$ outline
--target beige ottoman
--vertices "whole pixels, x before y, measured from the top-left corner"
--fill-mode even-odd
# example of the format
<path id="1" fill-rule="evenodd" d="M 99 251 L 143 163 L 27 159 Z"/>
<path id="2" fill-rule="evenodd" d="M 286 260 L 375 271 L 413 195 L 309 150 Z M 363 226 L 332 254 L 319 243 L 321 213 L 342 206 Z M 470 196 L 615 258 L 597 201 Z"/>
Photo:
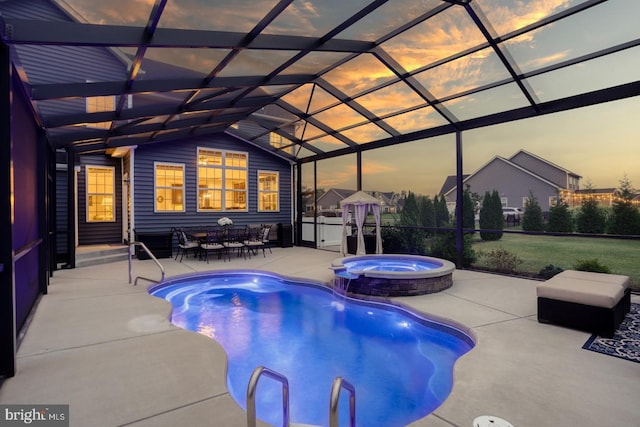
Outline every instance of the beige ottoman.
<path id="1" fill-rule="evenodd" d="M 630 297 L 629 280 L 627 276 L 567 270 L 537 286 L 538 308 L 538 320 L 542 323 L 551 323 L 570 327 L 595 333 L 602 336 L 611 337 L 630 309 Z"/>

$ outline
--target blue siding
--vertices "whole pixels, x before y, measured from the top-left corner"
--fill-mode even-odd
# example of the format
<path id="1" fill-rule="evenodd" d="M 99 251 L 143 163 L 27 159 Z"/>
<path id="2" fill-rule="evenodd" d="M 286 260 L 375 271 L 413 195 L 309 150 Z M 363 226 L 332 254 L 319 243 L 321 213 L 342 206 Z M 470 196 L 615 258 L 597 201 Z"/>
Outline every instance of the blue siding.
<path id="1" fill-rule="evenodd" d="M 56 252 L 60 257 L 60 259 L 56 261 L 67 260 L 66 255 L 68 251 L 67 244 L 69 235 L 68 230 L 68 206 L 67 199 L 68 195 L 67 186 L 67 174 L 66 163 L 60 167 L 61 168 L 56 170 L 56 222 L 55 226 L 56 236 Z"/>
<path id="2" fill-rule="evenodd" d="M 70 21 L 69 16 L 64 12 L 53 4 L 50 0 L 31 0 L 27 1 L 23 0 L 3 1 L 2 10 L 3 15 L 12 18 L 41 20 L 52 21 Z"/>
<path id="3" fill-rule="evenodd" d="M 276 223 L 290 224 L 292 212 L 291 166 L 288 162 L 227 134 L 216 135 L 140 146 L 135 150 L 134 161 L 134 198 L 135 230 L 141 232 L 156 232 L 167 231 L 176 226 L 200 226 L 215 225 L 220 217 L 227 216 L 239 225 L 262 223 Z M 197 147 L 221 149 L 248 153 L 249 163 L 248 174 L 248 212 L 197 212 Z M 154 213 L 154 162 L 180 163 L 185 165 L 185 212 L 175 213 Z M 257 191 L 257 170 L 279 171 L 280 201 L 280 212 L 258 212 Z"/>
<path id="4" fill-rule="evenodd" d="M 78 192 L 77 196 L 78 222 L 78 241 L 79 245 L 122 243 L 122 176 L 121 159 L 101 155 L 80 155 L 81 171 L 77 174 Z M 116 221 L 112 222 L 86 222 L 86 165 L 113 166 L 115 169 L 115 215 Z"/>
<path id="5" fill-rule="evenodd" d="M 16 58 L 28 75 L 30 84 L 69 83 L 84 83 L 88 81 L 108 81 L 121 80 L 126 77 L 126 65 L 106 48 L 86 46 L 43 46 L 15 45 L 13 47 Z M 53 21 L 73 21 L 66 13 L 47 0 L 32 0 L 28 1 L 19 1 L 2 2 L 0 8 L 3 15 L 10 18 L 29 19 L 39 19 Z M 38 105 L 43 115 L 55 114 L 83 113 L 86 109 L 84 99 L 79 99 L 39 101 Z"/>

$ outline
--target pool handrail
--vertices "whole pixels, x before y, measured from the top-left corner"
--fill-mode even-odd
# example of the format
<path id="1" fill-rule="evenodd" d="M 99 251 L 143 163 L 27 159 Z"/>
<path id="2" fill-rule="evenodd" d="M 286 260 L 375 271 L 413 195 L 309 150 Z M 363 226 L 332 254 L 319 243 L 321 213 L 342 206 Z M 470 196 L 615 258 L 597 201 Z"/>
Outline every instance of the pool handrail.
<path id="1" fill-rule="evenodd" d="M 330 420 L 329 427 L 339 427 L 338 407 L 341 388 L 345 388 L 349 393 L 349 399 L 350 427 L 356 427 L 355 420 L 356 415 L 355 410 L 355 387 L 346 380 L 341 377 L 336 377 L 334 380 L 331 391 L 330 402 Z"/>
<path id="2" fill-rule="evenodd" d="M 246 403 L 247 409 L 247 427 L 256 427 L 256 410 L 255 395 L 258 381 L 263 374 L 282 383 L 283 415 L 283 427 L 290 427 L 289 402 L 289 386 L 288 379 L 283 375 L 277 372 L 262 366 L 257 366 L 254 370 L 250 378 L 247 389 Z"/>
<path id="3" fill-rule="evenodd" d="M 129 243 L 128 253 L 129 257 L 129 284 L 133 283 L 132 282 L 132 252 L 131 248 L 136 245 L 140 246 L 155 263 L 161 271 L 161 280 L 159 281 L 154 280 L 139 276 L 137 276 L 134 282 L 135 287 L 139 278 L 154 283 L 159 283 L 165 280 L 165 270 L 162 265 L 154 255 L 143 242 L 133 241 Z"/>

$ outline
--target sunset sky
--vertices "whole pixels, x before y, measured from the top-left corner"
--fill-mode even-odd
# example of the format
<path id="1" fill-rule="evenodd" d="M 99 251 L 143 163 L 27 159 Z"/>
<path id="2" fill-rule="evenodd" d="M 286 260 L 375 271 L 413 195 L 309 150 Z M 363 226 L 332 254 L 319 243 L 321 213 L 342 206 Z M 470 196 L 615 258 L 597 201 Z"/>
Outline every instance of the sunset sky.
<path id="1" fill-rule="evenodd" d="M 510 157 L 522 148 L 582 176 L 582 186 L 589 182 L 596 188 L 617 187 L 625 174 L 640 189 L 640 99 L 636 98 L 470 131 L 463 133 L 464 173 L 472 173 L 496 156 Z M 525 73 L 640 38 L 640 0 L 610 0 L 568 18 L 506 41 L 504 45 L 521 73 Z M 364 90 L 391 80 L 395 74 L 374 56 L 366 53 L 323 75 L 323 79 L 370 111 L 400 134 L 445 124 L 446 120 L 431 107 L 417 108 L 425 102 L 403 81 L 363 95 Z M 454 135 L 403 144 L 363 153 L 363 185 L 365 190 L 391 191 L 410 190 L 420 194 L 436 194 L 447 175 L 455 174 Z M 462 8 L 454 7 L 380 45 L 407 73 L 487 41 Z M 640 46 L 526 79 L 537 101 L 543 102 L 638 80 L 640 65 Z M 169 1 L 158 26 L 164 27 L 248 32 L 278 1 L 270 0 L 211 1 L 207 0 Z M 490 47 L 413 76 L 434 97 L 442 99 L 510 77 L 494 51 Z M 322 0 L 293 2 L 263 33 L 320 37 L 370 2 L 366 1 Z M 301 111 L 318 112 L 314 117 L 359 144 L 391 136 L 377 125 L 363 124 L 363 116 L 344 104 L 324 110 L 337 100 L 325 91 L 305 85 L 282 98 Z M 504 35 L 583 2 L 579 0 L 473 0 L 476 9 L 486 16 L 495 35 Z M 439 0 L 392 0 L 336 37 L 373 41 L 412 18 L 443 3 Z M 86 22 L 119 25 L 144 25 L 149 17 L 154 0 L 113 0 L 105 3 L 91 0 L 65 0 Z M 467 96 L 456 97 L 441 104 L 456 118 L 462 120 L 529 105 L 514 83 Z M 149 49 L 146 57 L 209 73 L 228 52 L 221 49 Z M 266 75 L 297 52 L 293 51 L 265 51 L 244 50 L 219 75 Z M 355 188 L 355 155 L 318 162 L 318 187 Z M 313 73 L 342 58 L 344 54 L 313 52 L 286 71 L 292 73 Z M 309 124 L 300 136 L 319 149 L 330 151 L 346 147 L 344 143 Z M 306 165 L 302 172 L 308 186 L 311 182 Z M 413 111 L 390 116 L 415 106 Z"/>

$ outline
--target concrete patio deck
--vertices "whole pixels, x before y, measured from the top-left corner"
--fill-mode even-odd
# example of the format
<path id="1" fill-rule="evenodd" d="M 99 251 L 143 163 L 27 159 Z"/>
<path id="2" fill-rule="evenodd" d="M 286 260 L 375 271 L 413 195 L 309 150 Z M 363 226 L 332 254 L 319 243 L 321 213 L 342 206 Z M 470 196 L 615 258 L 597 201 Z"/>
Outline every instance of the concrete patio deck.
<path id="1" fill-rule="evenodd" d="M 108 264 L 54 272 L 48 295 L 42 297 L 19 349 L 16 377 L 6 379 L 0 388 L 0 404 L 70 404 L 70 426 L 246 426 L 246 415 L 228 394 L 225 384 L 226 356 L 221 346 L 204 336 L 182 330 L 169 324 L 170 304 L 145 293 L 149 283 L 142 281 L 135 287 L 128 283 L 128 262 Z M 476 347 L 458 361 L 455 367 L 455 383 L 450 397 L 429 416 L 413 423 L 411 427 L 471 426 L 474 419 L 482 415 L 495 415 L 517 426 L 637 426 L 640 419 L 640 364 L 580 349 L 590 334 L 536 322 L 536 287 L 538 281 L 466 271 L 455 271 L 453 287 L 438 294 L 392 299 L 421 311 L 456 321 L 471 329 L 477 340 Z M 261 269 L 285 275 L 330 282 L 333 277 L 328 265 L 339 255 L 334 252 L 295 247 L 273 249 L 273 253 L 225 262 L 215 259 L 209 264 L 189 258 L 181 263 L 162 258 L 168 276 L 213 269 Z M 134 276 L 159 277 L 159 272 L 151 260 L 133 261 Z"/>

